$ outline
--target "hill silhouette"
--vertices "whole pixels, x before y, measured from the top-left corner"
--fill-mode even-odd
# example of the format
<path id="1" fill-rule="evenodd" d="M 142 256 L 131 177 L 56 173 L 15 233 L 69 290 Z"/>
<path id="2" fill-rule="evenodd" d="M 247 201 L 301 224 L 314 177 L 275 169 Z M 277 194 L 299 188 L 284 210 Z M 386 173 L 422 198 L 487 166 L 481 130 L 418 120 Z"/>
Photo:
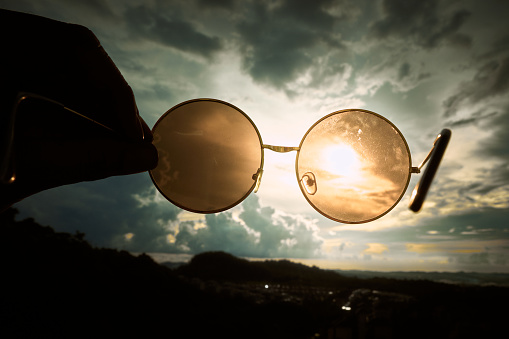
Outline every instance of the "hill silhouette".
<path id="1" fill-rule="evenodd" d="M 182 307 L 181 311 L 193 315 L 193 310 L 186 306 L 201 294 L 188 285 L 181 283 L 171 271 L 157 264 L 147 255 L 135 257 L 124 251 L 94 248 L 83 239 L 83 234 L 56 233 L 49 227 L 43 227 L 30 219 L 14 222 L 15 210 L 11 209 L 0 215 L 0 257 L 4 284 L 0 297 L 2 325 L 0 331 L 3 337 L 38 338 L 63 337 L 71 338 L 96 336 L 97 332 L 112 336 L 139 334 L 148 335 L 161 333 L 162 324 L 169 331 L 171 327 L 168 317 L 173 313 L 159 313 L 159 304 L 167 308 Z"/>
<path id="2" fill-rule="evenodd" d="M 175 272 L 184 276 L 198 278 L 203 280 L 230 281 L 247 283 L 251 282 L 285 284 L 322 287 L 341 287 L 341 289 L 350 291 L 363 288 L 380 290 L 398 293 L 405 293 L 418 298 L 428 297 L 429 290 L 435 293 L 458 293 L 466 287 L 452 284 L 446 284 L 424 279 L 395 279 L 384 277 L 357 278 L 344 276 L 332 270 L 324 270 L 315 266 L 311 267 L 286 260 L 249 261 L 245 259 L 238 258 L 230 254 L 218 251 L 219 252 L 207 252 L 195 255 L 190 262 L 177 268 Z M 474 290 L 478 287 L 470 286 L 466 290 Z"/>
<path id="3" fill-rule="evenodd" d="M 4 338 L 72 338 L 99 336 L 156 338 L 198 338 L 219 336 L 223 338 L 312 338 L 319 334 L 321 338 L 345 337 L 350 338 L 432 338 L 494 337 L 504 325 L 506 312 L 497 310 L 509 300 L 509 289 L 501 287 L 461 286 L 421 280 L 400 280 L 385 278 L 358 279 L 284 260 L 248 261 L 223 252 L 210 252 L 197 255 L 186 265 L 173 270 L 158 264 L 145 254 L 134 256 L 127 252 L 90 246 L 82 233 L 71 234 L 55 232 L 51 227 L 38 225 L 33 219 L 15 221 L 16 209 L 9 209 L 0 215 L 0 259 L 3 287 L 0 291 L 0 336 Z"/>
<path id="4" fill-rule="evenodd" d="M 322 270 L 315 266 L 311 267 L 301 264 L 292 262 L 288 260 L 280 260 L 250 261 L 236 257 L 224 252 L 219 251 L 202 253 L 194 256 L 189 263 L 176 269 L 177 272 L 186 276 L 209 280 L 246 282 L 250 281 L 267 282 L 288 283 L 310 285 L 321 285 L 336 284 L 348 280 L 353 282 L 358 280 L 355 278 L 347 279 L 332 271 Z"/>

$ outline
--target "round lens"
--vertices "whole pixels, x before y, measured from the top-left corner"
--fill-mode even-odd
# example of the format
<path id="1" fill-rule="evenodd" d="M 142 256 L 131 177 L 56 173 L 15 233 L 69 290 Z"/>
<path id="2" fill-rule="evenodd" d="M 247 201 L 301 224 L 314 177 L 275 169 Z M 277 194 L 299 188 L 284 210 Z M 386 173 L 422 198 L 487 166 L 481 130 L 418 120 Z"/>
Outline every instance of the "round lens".
<path id="1" fill-rule="evenodd" d="M 328 218 L 345 223 L 361 223 L 374 220 L 391 210 L 399 201 L 407 188 L 410 177 L 411 161 L 408 145 L 399 130 L 385 118 L 375 113 L 363 110 L 346 110 L 333 113 L 321 119 L 310 128 L 302 140 L 296 162 L 297 179 L 305 197 L 316 210 Z"/>
<path id="2" fill-rule="evenodd" d="M 149 172 L 154 184 L 163 195 L 174 204 L 189 211 L 203 213 L 212 213 L 229 209 L 242 201 L 254 188 L 258 171 L 262 166 L 262 144 L 259 132 L 247 115 L 231 104 L 213 99 L 198 99 L 182 103 L 172 108 L 162 116 L 153 128 L 154 144 L 158 150 L 159 160 L 158 166 Z"/>

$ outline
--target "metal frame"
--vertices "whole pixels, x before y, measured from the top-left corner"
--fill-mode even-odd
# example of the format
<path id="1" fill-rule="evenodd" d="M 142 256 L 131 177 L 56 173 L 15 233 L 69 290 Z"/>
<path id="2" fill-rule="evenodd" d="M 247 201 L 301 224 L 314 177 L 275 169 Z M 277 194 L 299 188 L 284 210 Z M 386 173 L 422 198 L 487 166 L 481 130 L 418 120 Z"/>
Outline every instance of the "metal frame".
<path id="1" fill-rule="evenodd" d="M 10 111 L 7 122 L 2 128 L 2 140 L 0 144 L 0 185 L 5 185 L 14 183 L 16 179 L 14 152 L 15 122 L 18 108 L 21 102 L 30 99 L 35 99 L 40 100 L 54 104 L 71 113 L 97 125 L 122 138 L 128 138 L 115 130 L 70 108 L 66 107 L 63 103 L 57 101 L 34 93 L 26 92 L 19 92 L 14 99 L 12 105 L 9 109 Z"/>

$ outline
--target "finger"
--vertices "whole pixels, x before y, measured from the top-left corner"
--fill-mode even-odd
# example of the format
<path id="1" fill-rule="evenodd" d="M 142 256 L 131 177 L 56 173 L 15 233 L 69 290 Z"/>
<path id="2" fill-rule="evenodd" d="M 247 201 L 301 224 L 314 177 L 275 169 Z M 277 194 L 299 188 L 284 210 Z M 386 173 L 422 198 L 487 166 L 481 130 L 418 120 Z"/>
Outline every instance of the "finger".
<path id="1" fill-rule="evenodd" d="M 109 139 L 97 140 L 81 140 L 70 142 L 51 141 L 38 143 L 25 150 L 24 161 L 20 161 L 18 165 L 16 184 L 28 187 L 32 190 L 31 194 L 50 188 L 85 181 L 98 180 L 117 175 L 125 175 L 144 172 L 157 167 L 157 150 L 151 143 L 143 142 L 135 143 Z M 44 149 L 52 148 L 52 152 L 43 158 L 39 156 Z"/>
<path id="2" fill-rule="evenodd" d="M 73 25 L 68 25 L 70 31 L 68 34 L 77 37 L 77 41 L 83 41 L 84 43 L 72 46 L 72 63 L 67 67 L 71 68 L 65 73 L 67 77 L 66 82 L 72 84 L 76 90 L 73 94 L 80 97 L 80 101 L 87 105 L 82 110 L 89 112 L 97 119 L 107 124 L 112 128 L 134 139 L 142 139 L 143 135 L 142 127 L 139 120 L 139 115 L 133 92 L 118 69 L 92 32 L 83 26 Z"/>
<path id="3" fill-rule="evenodd" d="M 51 103 L 38 100 L 27 100 L 22 103 L 18 110 L 15 137 L 15 143 L 16 183 L 32 188 L 32 194 L 41 190 L 62 185 L 85 181 L 96 180 L 115 175 L 123 175 L 146 171 L 155 167 L 157 163 L 157 151 L 150 141 L 138 140 L 122 137 L 70 113 Z M 67 128 L 63 128 L 50 122 L 46 117 L 51 114 Z"/>
<path id="4" fill-rule="evenodd" d="M 138 119 L 138 112 L 134 98 L 133 92 L 114 63 L 102 47 L 94 34 L 88 29 L 82 26 L 64 23 L 41 17 L 2 10 L 2 20 L 0 20 L 0 37 L 4 43 L 5 52 L 0 54 L 1 61 L 0 70 L 2 82 L 19 91 L 32 92 L 62 102 L 68 107 L 104 124 L 131 138 L 142 139 L 142 129 Z"/>
<path id="5" fill-rule="evenodd" d="M 51 158 L 29 164 L 23 163 L 17 174 L 17 179 L 11 184 L 2 187 L 3 192 L 0 196 L 0 211 L 5 208 L 27 197 L 47 189 L 83 181 L 92 181 L 106 178 L 115 175 L 140 173 L 155 168 L 157 164 L 157 151 L 153 145 L 145 142 L 134 144 L 122 142 L 115 140 L 103 140 L 97 142 L 95 150 L 91 150 L 89 141 L 72 143 L 73 151 L 69 154 L 69 144 L 48 143 L 38 145 L 42 148 L 51 147 L 58 153 L 69 155 L 65 158 L 59 157 Z M 35 155 L 39 155 L 39 150 L 35 148 L 31 150 Z M 54 168 L 54 160 L 59 164 Z M 30 154 L 28 159 L 35 159 Z"/>

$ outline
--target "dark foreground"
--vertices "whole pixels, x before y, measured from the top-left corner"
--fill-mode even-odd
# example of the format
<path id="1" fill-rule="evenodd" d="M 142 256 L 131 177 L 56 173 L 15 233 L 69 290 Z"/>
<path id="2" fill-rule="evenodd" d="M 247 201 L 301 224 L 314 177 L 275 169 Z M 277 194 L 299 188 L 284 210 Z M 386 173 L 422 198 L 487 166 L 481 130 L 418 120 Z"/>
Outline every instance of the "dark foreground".
<path id="1" fill-rule="evenodd" d="M 158 264 L 146 255 L 135 257 L 124 251 L 94 248 L 85 241 L 82 234 L 55 233 L 50 227 L 42 227 L 32 220 L 14 221 L 15 209 L 0 214 L 0 258 L 3 286 L 0 291 L 0 338 L 72 338 L 87 337 L 197 338 L 491 338 L 503 330 L 508 314 L 505 307 L 509 301 L 509 288 L 493 286 L 464 286 L 421 280 L 406 280 L 383 278 L 361 279 L 343 276 L 333 272 L 284 261 L 249 262 L 221 252 L 207 253 L 196 256 L 189 264 L 173 269 Z"/>

